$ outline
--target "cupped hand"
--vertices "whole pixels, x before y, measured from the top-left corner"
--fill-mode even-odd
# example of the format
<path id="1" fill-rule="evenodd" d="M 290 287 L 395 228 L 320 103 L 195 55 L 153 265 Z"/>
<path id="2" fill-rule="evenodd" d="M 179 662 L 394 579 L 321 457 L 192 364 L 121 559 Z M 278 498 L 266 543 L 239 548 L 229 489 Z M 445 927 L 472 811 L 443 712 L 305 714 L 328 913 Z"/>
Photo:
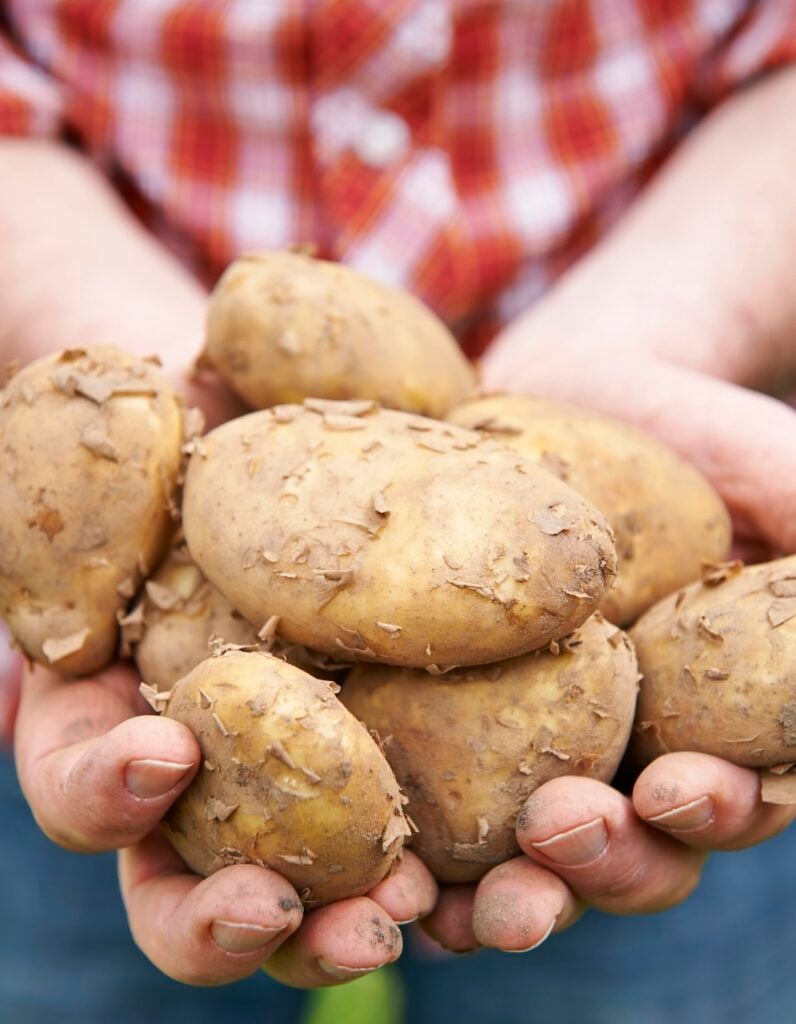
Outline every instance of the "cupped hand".
<path id="1" fill-rule="evenodd" d="M 523 855 L 491 869 L 477 885 L 452 886 L 442 890 L 436 908 L 423 924 L 428 933 L 446 948 L 462 953 L 482 946 L 520 953 L 537 947 L 551 934 L 570 927 L 588 906 L 615 914 L 637 914 L 664 911 L 682 902 L 696 888 L 708 850 L 740 850 L 776 835 L 796 818 L 796 808 L 761 804 L 759 774 L 707 755 L 673 752 L 654 761 L 637 779 L 631 799 L 603 783 L 581 777 L 561 777 L 543 785 L 528 799 L 517 821 L 517 836 Z"/>
<path id="2" fill-rule="evenodd" d="M 81 852 L 118 850 L 121 887 L 133 935 L 143 952 L 170 977 L 195 985 L 221 984 L 245 977 L 261 967 L 278 980 L 300 988 L 339 984 L 397 959 L 403 946 L 398 925 L 429 913 L 437 897 L 436 884 L 418 859 L 407 850 L 394 873 L 365 897 L 346 900 L 305 914 L 295 889 L 276 872 L 253 865 L 232 865 L 204 880 L 192 874 L 158 830 L 158 822 L 194 776 L 200 761 L 200 748 L 190 731 L 179 723 L 151 714 L 138 693 L 138 676 L 120 664 L 91 679 L 67 682 L 40 666 L 26 672 L 14 739 L 21 787 L 42 830 L 59 845 Z"/>
<path id="3" fill-rule="evenodd" d="M 656 324 L 648 338 L 622 303 L 604 299 L 613 289 L 596 268 L 566 281 L 535 309 L 517 320 L 499 337 L 481 365 L 485 389 L 523 392 L 571 402 L 629 422 L 653 434 L 702 470 L 722 496 L 733 516 L 737 554 L 759 560 L 796 550 L 796 410 L 772 394 L 776 391 L 786 397 L 796 375 L 796 341 L 789 345 L 728 345 L 695 334 L 668 338 Z M 700 753 L 671 753 L 657 759 L 639 775 L 630 799 L 606 785 L 583 778 L 559 778 L 540 787 L 528 801 L 518 821 L 517 836 L 524 855 L 491 870 L 478 885 L 445 889 L 425 926 L 445 947 L 464 951 L 481 945 L 516 951 L 534 948 L 552 932 L 568 927 L 588 905 L 619 915 L 664 910 L 682 901 L 698 883 L 705 856 L 710 850 L 736 850 L 759 843 L 783 830 L 796 816 L 796 807 L 763 804 L 758 773 Z"/>

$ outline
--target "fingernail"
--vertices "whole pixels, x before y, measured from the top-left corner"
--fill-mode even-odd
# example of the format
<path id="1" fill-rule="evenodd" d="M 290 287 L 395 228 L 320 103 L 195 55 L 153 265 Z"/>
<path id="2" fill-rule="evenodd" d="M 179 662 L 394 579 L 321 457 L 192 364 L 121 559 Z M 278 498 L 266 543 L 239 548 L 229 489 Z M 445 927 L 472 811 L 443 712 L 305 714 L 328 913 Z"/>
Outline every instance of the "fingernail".
<path id="1" fill-rule="evenodd" d="M 369 973 L 379 968 L 375 967 L 353 968 L 335 964 L 327 960 L 323 957 L 318 957 L 316 960 L 317 965 L 324 973 L 337 980 L 348 981 Z"/>
<path id="2" fill-rule="evenodd" d="M 192 765 L 154 759 L 141 759 L 129 762 L 125 772 L 125 786 L 137 797 L 143 799 L 150 799 L 163 796 L 177 784 L 193 766 Z"/>
<path id="3" fill-rule="evenodd" d="M 680 806 L 647 819 L 650 823 L 661 826 L 670 831 L 681 832 L 687 832 L 696 831 L 703 828 L 713 820 L 715 811 L 712 798 L 707 795 Z"/>
<path id="4" fill-rule="evenodd" d="M 604 820 L 600 817 L 590 822 L 554 836 L 544 841 L 533 843 L 533 847 L 543 853 L 551 860 L 563 866 L 584 866 L 597 859 L 606 849 L 608 842 L 608 833 Z"/>
<path id="5" fill-rule="evenodd" d="M 553 931 L 557 920 L 557 918 L 553 918 L 548 928 L 541 938 L 531 945 L 523 949 L 503 949 L 502 952 L 511 953 L 526 953 L 535 949 L 542 945 L 549 937 Z"/>
<path id="6" fill-rule="evenodd" d="M 405 926 L 413 923 L 418 920 L 419 916 L 420 915 L 416 915 L 407 919 L 401 920 L 396 920 L 395 924 L 399 926 Z"/>
<path id="7" fill-rule="evenodd" d="M 248 923 L 239 923 L 220 919 L 213 922 L 211 926 L 211 935 L 216 944 L 229 953 L 239 954 L 252 952 L 263 947 L 274 939 L 285 930 L 285 926 L 270 928 Z"/>

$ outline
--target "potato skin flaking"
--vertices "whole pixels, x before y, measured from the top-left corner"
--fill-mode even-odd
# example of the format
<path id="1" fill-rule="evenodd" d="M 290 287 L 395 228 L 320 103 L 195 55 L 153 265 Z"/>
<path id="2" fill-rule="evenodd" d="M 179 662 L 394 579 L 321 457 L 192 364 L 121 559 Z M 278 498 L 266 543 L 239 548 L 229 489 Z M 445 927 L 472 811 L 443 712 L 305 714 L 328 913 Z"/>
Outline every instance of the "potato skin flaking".
<path id="1" fill-rule="evenodd" d="M 638 762 L 645 763 L 666 752 L 687 750 L 712 754 L 742 766 L 767 769 L 796 762 L 796 555 L 786 558 L 741 569 L 740 563 L 708 567 L 704 579 L 659 602 L 638 621 L 631 631 L 643 676 L 632 749 Z"/>
<path id="2" fill-rule="evenodd" d="M 617 579 L 601 605 L 601 611 L 611 621 L 625 627 L 653 604 L 682 586 L 699 578 L 702 562 L 721 562 L 729 556 L 732 522 L 719 496 L 698 471 L 653 437 L 622 422 L 571 405 L 528 396 L 496 395 L 467 401 L 449 413 L 449 421 L 493 437 L 556 474 L 603 512 L 615 533 L 618 559 Z"/>
<path id="3" fill-rule="evenodd" d="M 106 345 L 66 351 L 35 361 L 13 377 L 0 396 L 0 610 L 22 650 L 31 658 L 65 675 L 85 675 L 104 667 L 115 654 L 118 634 L 117 620 L 148 570 L 158 561 L 169 541 L 184 437 L 182 411 L 176 396 L 151 361 L 138 359 Z"/>
<path id="4" fill-rule="evenodd" d="M 452 406 L 474 392 L 474 373 L 451 334 L 434 313 L 407 292 L 387 287 L 347 267 L 313 258 L 305 253 L 265 252 L 246 254 L 229 266 L 212 293 L 208 311 L 206 347 L 204 357 L 252 408 L 265 408 L 284 402 L 302 402 L 305 398 L 378 400 L 383 406 L 442 417 Z M 352 421 L 341 420 L 330 429 L 359 429 Z"/>
<path id="5" fill-rule="evenodd" d="M 519 854 L 515 833 L 516 818 L 526 798 L 542 783 L 560 775 L 583 775 L 610 782 L 630 737 L 638 683 L 636 656 L 627 636 L 596 613 L 556 653 L 538 652 L 493 665 L 458 670 L 436 677 L 422 671 L 367 665 L 356 666 L 344 683 L 341 699 L 360 720 L 384 737 L 384 752 L 408 798 L 407 813 L 418 829 L 411 846 L 442 883 L 474 882 L 493 866 Z"/>
<path id="6" fill-rule="evenodd" d="M 328 427 L 327 417 L 338 415 L 335 403 L 307 403 L 254 413 L 218 428 L 204 438 L 204 456 L 190 460 L 185 487 L 183 527 L 192 557 L 207 578 L 256 626 L 266 613 L 280 615 L 279 637 L 348 661 L 375 660 L 412 667 L 489 663 L 545 646 L 577 629 L 603 599 L 615 573 L 615 549 L 604 518 L 576 493 L 541 468 L 476 433 L 410 414 L 372 408 L 357 410 L 362 429 L 341 431 Z"/>
<path id="7" fill-rule="evenodd" d="M 313 677 L 267 653 L 230 651 L 203 661 L 165 696 L 155 699 L 163 713 L 191 729 L 201 746 L 204 766 L 167 815 L 163 825 L 171 842 L 192 870 L 204 876 L 232 863 L 254 863 L 275 869 L 295 886 L 307 907 L 365 894 L 389 873 L 409 832 L 400 791 L 394 776 L 373 737 L 338 701 L 336 685 Z"/>

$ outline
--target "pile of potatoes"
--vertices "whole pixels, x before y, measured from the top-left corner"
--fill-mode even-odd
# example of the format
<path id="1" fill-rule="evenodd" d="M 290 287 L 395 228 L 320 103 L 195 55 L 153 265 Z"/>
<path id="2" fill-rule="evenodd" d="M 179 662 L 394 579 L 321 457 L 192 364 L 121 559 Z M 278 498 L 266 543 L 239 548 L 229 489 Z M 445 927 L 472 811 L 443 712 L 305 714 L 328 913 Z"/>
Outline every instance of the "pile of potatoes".
<path id="1" fill-rule="evenodd" d="M 442 882 L 470 882 L 517 853 L 514 822 L 527 796 L 546 780 L 570 773 L 611 781 L 630 741 L 638 764 L 669 750 L 702 750 L 784 775 L 796 759 L 796 558 L 744 569 L 729 561 L 730 519 L 718 496 L 698 473 L 649 436 L 589 412 L 535 398 L 477 395 L 474 374 L 444 326 L 417 301 L 348 270 L 295 252 L 245 256 L 230 267 L 211 297 L 203 365 L 210 366 L 255 410 L 206 434 L 159 372 L 155 360 L 140 360 L 106 346 L 72 350 L 35 362 L 12 376 L 0 397 L 0 611 L 27 657 L 69 677 L 95 672 L 119 655 L 135 657 L 151 706 L 191 728 L 204 751 L 203 767 L 163 823 L 186 864 L 203 875 L 240 861 L 269 866 L 291 880 L 309 907 L 364 893 L 387 875 L 409 843 Z"/>

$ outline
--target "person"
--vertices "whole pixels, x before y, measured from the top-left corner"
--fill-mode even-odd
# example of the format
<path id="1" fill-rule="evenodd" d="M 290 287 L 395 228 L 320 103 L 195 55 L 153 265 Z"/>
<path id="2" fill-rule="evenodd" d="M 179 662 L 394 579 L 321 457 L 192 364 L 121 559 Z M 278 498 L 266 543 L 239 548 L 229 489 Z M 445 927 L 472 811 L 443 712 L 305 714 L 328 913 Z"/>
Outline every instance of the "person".
<path id="1" fill-rule="evenodd" d="M 792 177 L 796 148 L 795 0 L 558 0 L 543 4 L 433 0 L 320 0 L 314 5 L 184 2 L 16 3 L 2 4 L 7 29 L 0 62 L 0 354 L 25 361 L 55 349 L 106 340 L 160 359 L 213 423 L 237 411 L 217 380 L 190 371 L 201 342 L 205 289 L 239 250 L 314 241 L 323 254 L 417 293 L 444 317 L 479 363 L 485 387 L 544 393 L 621 417 L 654 433 L 704 470 L 733 513 L 738 547 L 753 558 L 796 549 L 796 415 L 786 400 L 796 380 L 796 294 L 791 281 L 796 205 Z M 756 774 L 702 754 L 669 754 L 643 771 L 629 796 L 591 780 L 563 777 L 536 790 L 519 819 L 521 856 L 490 872 L 480 885 L 437 889 L 417 857 L 367 899 L 344 902 L 300 917 L 277 874 L 240 864 L 202 881 L 189 875 L 157 833 L 157 822 L 197 769 L 197 746 L 178 724 L 139 713 L 132 671 L 117 665 L 91 680 L 66 683 L 41 667 L 25 671 L 14 739 L 20 783 L 40 828 L 63 847 L 83 851 L 119 849 L 120 881 L 131 930 L 142 951 L 167 975 L 190 984 L 219 984 L 265 969 L 276 980 L 301 988 L 336 984 L 398 958 L 395 924 L 423 915 L 425 930 L 449 950 L 528 950 L 573 924 L 587 905 L 619 916 L 671 909 L 696 889 L 708 851 L 750 848 L 784 830 L 795 808 L 762 804 Z M 448 974 L 410 954 L 411 990 L 424 994 L 411 1019 L 454 1007 L 461 1020 L 528 1021 L 555 1013 L 564 1021 L 752 1019 L 793 1006 L 794 980 L 783 953 L 796 931 L 783 899 L 790 882 L 788 835 L 754 852 L 723 859 L 715 877 L 732 887 L 732 903 L 671 910 L 653 925 L 593 915 L 534 954 L 545 970 L 508 957 L 457 962 Z M 48 1020 L 35 979 L 63 950 L 40 942 L 31 968 L 6 979 L 20 1020 Z M 15 939 L 1 949 L 9 958 L 26 935 L 26 910 L 41 878 L 18 852 L 16 900 L 2 908 Z M 157 1013 L 122 971 L 101 1012 L 135 1013 L 135 990 L 153 1021 Z M 58 995 L 78 1020 L 81 986 Z M 611 971 L 611 964 L 635 965 L 645 985 Z M 59 919 L 56 899 L 43 920 Z"/>

